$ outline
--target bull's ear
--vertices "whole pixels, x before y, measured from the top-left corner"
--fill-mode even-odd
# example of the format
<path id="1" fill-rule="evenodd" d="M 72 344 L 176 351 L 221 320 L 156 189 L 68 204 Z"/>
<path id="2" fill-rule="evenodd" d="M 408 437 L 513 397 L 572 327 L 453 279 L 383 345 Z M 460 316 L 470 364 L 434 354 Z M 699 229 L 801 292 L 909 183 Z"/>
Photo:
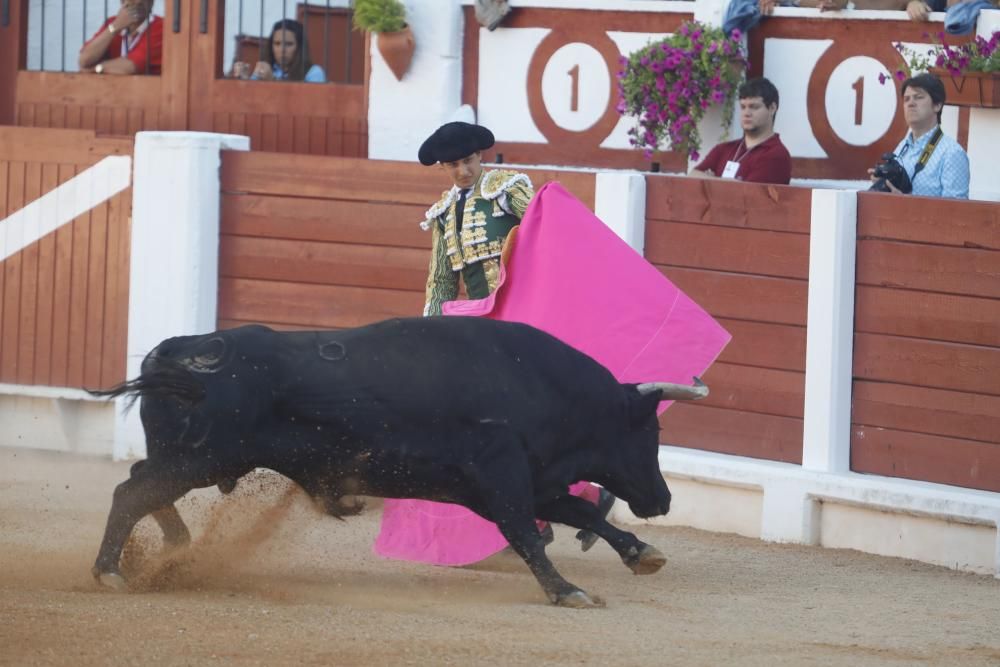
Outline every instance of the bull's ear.
<path id="1" fill-rule="evenodd" d="M 651 416 L 655 416 L 657 407 L 662 399 L 662 391 L 656 390 L 646 393 L 640 393 L 633 384 L 628 392 L 629 398 L 629 418 L 631 425 L 636 426 L 645 423 Z"/>

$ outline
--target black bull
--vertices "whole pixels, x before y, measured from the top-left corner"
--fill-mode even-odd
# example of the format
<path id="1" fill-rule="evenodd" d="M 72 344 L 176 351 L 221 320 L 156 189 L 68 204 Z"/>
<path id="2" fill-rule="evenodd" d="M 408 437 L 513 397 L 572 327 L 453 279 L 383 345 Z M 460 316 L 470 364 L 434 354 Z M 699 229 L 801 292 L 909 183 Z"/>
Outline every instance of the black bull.
<path id="1" fill-rule="evenodd" d="M 659 551 L 607 522 L 594 504 L 568 494 L 568 486 L 582 479 L 598 483 L 625 502 L 638 517 L 662 516 L 669 511 L 670 493 L 659 469 L 657 403 L 664 398 L 699 398 L 708 393 L 704 385 L 621 384 L 599 363 L 546 333 L 526 325 L 473 318 L 446 317 L 391 320 L 351 330 L 279 332 L 258 325 L 165 340 L 143 359 L 140 377 L 98 395 L 139 397 L 148 453 L 116 491 L 93 575 L 106 585 L 123 587 L 118 560 L 135 523 L 152 513 L 169 543 L 186 543 L 189 533 L 172 504 L 193 488 L 215 485 L 230 491 L 236 479 L 258 467 L 273 469 L 294 481 L 333 514 L 344 494 L 423 499 L 461 504 L 496 524 L 518 555 L 523 558 L 552 602 L 572 607 L 602 604 L 562 578 L 546 555 L 534 518 L 590 530 L 606 540 L 636 574 L 656 572 L 666 561 Z"/>

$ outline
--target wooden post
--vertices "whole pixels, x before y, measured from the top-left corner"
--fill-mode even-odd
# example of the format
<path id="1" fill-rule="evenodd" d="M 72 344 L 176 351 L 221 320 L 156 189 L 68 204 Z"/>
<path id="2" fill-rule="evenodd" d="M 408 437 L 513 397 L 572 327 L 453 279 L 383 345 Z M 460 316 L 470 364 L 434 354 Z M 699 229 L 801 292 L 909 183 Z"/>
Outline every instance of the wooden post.
<path id="1" fill-rule="evenodd" d="M 14 125 L 16 118 L 16 88 L 18 71 L 24 68 L 26 63 L 28 0 L 0 0 L 0 125 Z"/>

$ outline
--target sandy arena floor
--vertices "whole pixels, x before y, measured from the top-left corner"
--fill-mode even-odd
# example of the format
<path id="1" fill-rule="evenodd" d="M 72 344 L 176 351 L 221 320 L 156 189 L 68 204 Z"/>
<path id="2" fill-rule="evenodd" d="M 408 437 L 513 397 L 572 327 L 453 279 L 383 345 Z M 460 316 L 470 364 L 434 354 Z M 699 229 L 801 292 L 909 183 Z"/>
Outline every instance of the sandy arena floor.
<path id="1" fill-rule="evenodd" d="M 242 482 L 232 497 L 207 489 L 183 500 L 179 510 L 192 527 L 194 545 L 167 561 L 158 555 L 158 532 L 150 520 L 141 523 L 128 554 L 135 592 L 119 594 L 100 590 L 89 576 L 115 485 L 127 476 L 128 465 L 61 454 L 0 449 L 0 664 L 5 665 L 574 665 L 850 665 L 1000 665 L 1000 580 L 853 552 L 773 544 L 692 530 L 642 527 L 635 532 L 668 555 L 668 565 L 654 576 L 634 577 L 603 542 L 586 555 L 579 552 L 571 529 L 558 527 L 549 553 L 566 578 L 608 601 L 604 610 L 573 610 L 551 607 L 521 561 L 500 557 L 471 568 L 443 568 L 381 560 L 370 549 L 379 522 L 377 505 L 343 523 L 315 512 L 305 497 L 271 474 Z"/>

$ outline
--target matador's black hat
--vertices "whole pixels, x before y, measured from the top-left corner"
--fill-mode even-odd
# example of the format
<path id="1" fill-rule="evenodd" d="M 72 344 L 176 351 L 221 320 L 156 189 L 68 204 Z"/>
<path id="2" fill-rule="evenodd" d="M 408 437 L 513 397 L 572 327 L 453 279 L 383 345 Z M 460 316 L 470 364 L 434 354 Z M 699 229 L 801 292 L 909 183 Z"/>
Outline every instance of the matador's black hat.
<path id="1" fill-rule="evenodd" d="M 419 150 L 418 155 L 419 160 L 424 166 L 429 166 L 439 162 L 452 162 L 468 156 L 475 152 L 487 149 L 493 146 L 495 142 L 494 134 L 488 129 L 482 126 L 459 121 L 447 123 L 438 128 L 431 136 L 424 141 Z"/>

